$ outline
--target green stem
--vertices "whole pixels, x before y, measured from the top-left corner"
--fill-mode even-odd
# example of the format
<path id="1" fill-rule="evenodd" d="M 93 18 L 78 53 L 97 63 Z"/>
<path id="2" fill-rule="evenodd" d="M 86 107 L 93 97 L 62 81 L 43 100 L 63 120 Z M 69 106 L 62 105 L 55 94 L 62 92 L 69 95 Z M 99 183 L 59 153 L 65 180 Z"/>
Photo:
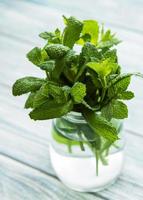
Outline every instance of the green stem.
<path id="1" fill-rule="evenodd" d="M 84 151 L 85 151 L 84 144 L 83 146 L 83 142 L 79 141 L 81 142 L 79 142 L 81 150 Z"/>
<path id="2" fill-rule="evenodd" d="M 99 154 L 98 150 L 95 150 L 96 164 L 96 176 L 100 175 L 99 174 Z"/>
<path id="3" fill-rule="evenodd" d="M 107 157 L 109 153 L 109 149 L 110 147 L 106 149 L 105 157 L 106 155 Z"/>
<path id="4" fill-rule="evenodd" d="M 72 153 L 72 147 L 71 149 L 72 144 L 71 146 L 71 141 L 68 141 L 67 145 L 68 149 L 68 152 L 71 153 Z"/>
<path id="5" fill-rule="evenodd" d="M 103 165 L 108 165 L 108 161 L 106 159 L 106 155 L 104 155 L 100 152 L 99 151 L 99 156 L 101 161 Z"/>
<path id="6" fill-rule="evenodd" d="M 85 149 L 82 141 L 80 141 L 79 140 L 79 144 L 82 151 L 85 151 Z M 79 131 L 78 133 L 80 140 L 82 140 L 82 133 Z"/>
<path id="7" fill-rule="evenodd" d="M 101 102 L 103 101 L 106 93 L 106 89 L 107 83 L 106 82 L 106 78 L 104 76 L 104 79 L 102 81 L 103 89 L 102 89 Z"/>
<path id="8" fill-rule="evenodd" d="M 48 72 L 46 70 L 46 75 L 48 79 L 49 81 L 50 79 L 50 77 Z"/>

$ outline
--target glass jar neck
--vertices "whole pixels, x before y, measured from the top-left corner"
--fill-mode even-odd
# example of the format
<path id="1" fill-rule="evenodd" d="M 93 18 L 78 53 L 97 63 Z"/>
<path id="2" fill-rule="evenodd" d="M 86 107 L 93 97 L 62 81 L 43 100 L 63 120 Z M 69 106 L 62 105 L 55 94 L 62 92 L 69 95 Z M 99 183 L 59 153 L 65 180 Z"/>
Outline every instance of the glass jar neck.
<path id="1" fill-rule="evenodd" d="M 62 118 L 73 123 L 82 123 L 80 124 L 85 123 L 86 123 L 86 122 L 82 114 L 83 113 L 77 112 L 71 111 L 73 112 L 71 112 L 64 116 Z"/>

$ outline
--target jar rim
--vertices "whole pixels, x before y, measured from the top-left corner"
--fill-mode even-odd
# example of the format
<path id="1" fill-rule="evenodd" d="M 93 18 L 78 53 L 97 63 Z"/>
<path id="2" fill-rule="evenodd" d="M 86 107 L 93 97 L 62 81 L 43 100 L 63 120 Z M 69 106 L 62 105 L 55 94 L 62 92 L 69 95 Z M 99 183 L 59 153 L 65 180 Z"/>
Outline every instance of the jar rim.
<path id="1" fill-rule="evenodd" d="M 78 112 L 72 111 L 62 117 L 63 118 L 71 122 L 76 123 L 86 123 L 86 122 L 81 112 Z"/>
<path id="2" fill-rule="evenodd" d="M 87 123 L 84 117 L 81 112 L 72 111 L 63 116 L 61 117 L 63 118 L 70 121 L 70 122 L 77 123 Z M 100 115 L 102 113 L 100 111 L 96 112 L 96 113 Z"/>

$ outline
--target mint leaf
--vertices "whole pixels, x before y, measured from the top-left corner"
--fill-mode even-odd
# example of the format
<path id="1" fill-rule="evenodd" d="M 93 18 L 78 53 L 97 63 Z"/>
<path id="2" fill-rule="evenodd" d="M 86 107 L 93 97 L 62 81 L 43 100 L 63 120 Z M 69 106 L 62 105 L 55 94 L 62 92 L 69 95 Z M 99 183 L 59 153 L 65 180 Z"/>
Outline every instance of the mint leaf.
<path id="1" fill-rule="evenodd" d="M 80 82 L 76 82 L 71 89 L 71 95 L 73 98 L 74 102 L 78 104 L 79 103 L 81 103 L 86 95 L 86 85 Z"/>
<path id="2" fill-rule="evenodd" d="M 40 78 L 32 77 L 23 77 L 25 78 L 18 79 L 14 84 L 12 90 L 12 92 L 14 96 L 18 96 L 29 92 L 33 92 L 37 90 L 41 87 L 44 82 L 45 84 L 45 80 Z"/>
<path id="3" fill-rule="evenodd" d="M 47 83 L 43 85 L 42 86 L 36 93 L 34 100 L 33 107 L 36 108 L 43 104 L 47 101 L 49 101 L 53 99 L 53 101 L 58 103 L 62 103 L 62 104 L 67 102 L 68 101 L 69 93 L 70 91 L 69 87 L 63 86 L 65 87 L 60 87 L 50 82 Z"/>
<path id="4" fill-rule="evenodd" d="M 116 128 L 112 125 L 113 124 L 109 122 L 104 118 L 99 115 L 94 113 L 94 112 L 86 110 L 86 111 L 83 112 L 83 115 L 85 119 L 88 123 L 89 125 L 95 132 L 96 133 L 101 136 L 112 142 L 116 141 L 118 138 L 117 132 Z"/>
<path id="5" fill-rule="evenodd" d="M 116 38 L 114 33 L 113 35 L 110 30 L 107 30 L 105 33 L 103 28 L 101 36 L 101 40 L 100 41 L 97 45 L 98 48 L 109 48 L 113 46 L 114 45 L 116 45 L 120 43 L 121 41 Z"/>
<path id="6" fill-rule="evenodd" d="M 91 88 L 95 89 L 96 88 L 97 89 L 98 88 L 102 88 L 102 84 L 100 78 L 99 78 L 97 73 L 91 69 L 89 67 L 88 70 L 89 74 L 87 74 L 87 79 L 88 77 L 87 81 L 89 78 L 89 82 L 88 80 L 86 85 L 89 85 L 90 83 L 90 88 Z M 93 88 L 93 84 L 94 84 L 94 88 Z"/>
<path id="7" fill-rule="evenodd" d="M 71 100 L 64 104 L 59 104 L 55 102 L 52 100 L 50 101 L 48 101 L 37 108 L 34 109 L 34 110 L 30 112 L 30 115 L 29 113 L 31 119 L 38 120 L 44 120 L 49 119 L 58 118 L 66 114 L 72 110 L 73 106 L 73 104 Z"/>
<path id="8" fill-rule="evenodd" d="M 55 38 L 55 34 L 51 32 L 43 32 L 39 34 L 39 38 L 40 37 L 46 40 L 51 40 L 54 36 Z"/>
<path id="9" fill-rule="evenodd" d="M 33 108 L 33 104 L 36 93 L 35 92 L 31 92 L 33 93 L 30 93 L 25 103 L 25 107 L 26 109 L 31 108 Z"/>
<path id="10" fill-rule="evenodd" d="M 127 89 L 130 83 L 131 76 L 136 76 L 142 78 L 143 78 L 143 74 L 136 72 L 138 73 L 131 73 L 123 74 L 115 75 L 115 78 L 114 78 L 110 81 L 108 86 L 110 86 L 108 87 L 112 86 L 117 83 L 121 81 L 122 82 L 118 84 L 125 85 L 124 87 L 127 88 L 123 90 L 126 90 Z"/>
<path id="11" fill-rule="evenodd" d="M 88 42 L 87 44 L 86 42 L 82 48 L 82 51 L 80 55 L 80 62 L 85 63 L 83 62 L 98 61 L 103 57 L 101 57 L 101 53 L 99 52 L 98 51 L 96 47 L 94 47 L 96 46 L 92 44 Z"/>
<path id="12" fill-rule="evenodd" d="M 69 48 L 61 44 L 50 44 L 46 46 L 45 49 L 47 53 L 51 59 L 55 59 L 63 57 L 69 50 Z"/>
<path id="13" fill-rule="evenodd" d="M 102 116 L 109 121 L 111 121 L 111 120 L 113 117 L 112 107 L 112 103 L 108 103 L 108 105 L 104 106 L 101 110 Z"/>
<path id="14" fill-rule="evenodd" d="M 48 40 L 48 44 L 52 44 L 52 43 L 56 44 L 61 43 L 61 33 L 59 29 L 56 29 L 54 33 L 50 32 L 43 32 L 39 34 L 40 37 L 46 40 Z"/>
<path id="15" fill-rule="evenodd" d="M 78 56 L 75 51 L 71 50 L 65 55 L 64 59 L 65 63 L 65 64 L 63 72 L 65 76 L 70 82 L 74 82 L 75 74 L 77 74 L 78 57 Z"/>
<path id="16" fill-rule="evenodd" d="M 99 76 L 103 78 L 110 74 L 112 69 L 111 68 L 109 64 L 108 66 L 108 61 L 106 61 L 108 60 L 104 61 L 101 63 L 94 62 L 90 62 L 86 64 L 89 68 L 95 71 Z"/>
<path id="17" fill-rule="evenodd" d="M 112 80 L 111 80 L 109 85 L 108 88 L 108 96 L 111 98 L 115 96 L 117 96 L 117 94 L 121 93 L 127 90 L 128 87 L 130 83 L 131 79 L 131 75 L 129 74 L 125 75 L 120 75 L 116 77 Z"/>
<path id="18" fill-rule="evenodd" d="M 33 64 L 37 65 L 41 62 L 42 58 L 41 53 L 41 49 L 37 47 L 36 47 L 32 49 L 27 55 L 28 60 L 32 62 Z"/>
<path id="19" fill-rule="evenodd" d="M 49 72 L 53 71 L 53 70 L 55 66 L 55 61 L 54 60 L 50 60 L 48 61 L 42 62 L 38 65 L 41 69 Z"/>
<path id="20" fill-rule="evenodd" d="M 126 105 L 126 103 L 125 105 L 122 101 L 116 100 L 111 101 L 107 106 L 106 106 L 102 108 L 102 115 L 108 119 L 109 120 L 113 118 L 119 119 L 123 119 L 128 117 L 128 109 Z"/>
<path id="21" fill-rule="evenodd" d="M 118 93 L 118 98 L 124 100 L 129 100 L 133 98 L 134 98 L 134 93 L 131 91 L 125 91 L 123 92 L 119 94 Z"/>
<path id="22" fill-rule="evenodd" d="M 104 53 L 103 55 L 105 59 L 108 58 L 113 62 L 116 63 L 118 62 L 117 54 L 117 50 L 115 49 L 111 50 L 109 50 Z"/>
<path id="23" fill-rule="evenodd" d="M 96 44 L 97 44 L 99 32 L 99 29 L 98 22 L 94 20 L 84 20 L 83 23 L 82 35 L 79 41 L 78 40 L 78 44 L 84 44 L 84 42 L 88 42 L 86 41 L 90 42 L 95 45 Z"/>
<path id="24" fill-rule="evenodd" d="M 118 119 L 123 119 L 128 117 L 128 109 L 126 105 L 127 104 L 125 104 L 121 101 L 116 100 L 112 102 L 112 117 Z"/>
<path id="25" fill-rule="evenodd" d="M 101 60 L 101 55 L 93 44 L 87 43 L 86 42 L 82 48 L 82 52 L 80 53 L 79 62 L 79 67 L 80 65 L 78 72 L 75 77 L 75 81 L 77 81 L 85 71 L 86 69 L 86 63 L 92 61 L 99 61 L 100 58 Z"/>
<path id="26" fill-rule="evenodd" d="M 65 103 L 68 99 L 69 92 L 67 88 L 68 87 L 62 87 L 51 84 L 48 84 L 49 95 L 56 101 L 54 102 L 61 103 Z"/>
<path id="27" fill-rule="evenodd" d="M 128 87 L 130 83 L 131 79 L 131 77 L 125 77 L 121 79 L 120 79 L 114 83 L 114 89 L 119 92 L 121 92 L 125 91 Z"/>
<path id="28" fill-rule="evenodd" d="M 65 61 L 65 57 L 61 57 L 63 58 L 56 59 L 55 66 L 51 74 L 51 77 L 52 81 L 57 82 L 59 82 L 60 78 L 61 75 L 64 70 L 65 66 L 66 66 Z"/>
<path id="29" fill-rule="evenodd" d="M 81 31 L 82 31 L 83 24 L 80 21 L 73 17 L 68 18 L 68 19 L 64 17 L 64 18 L 66 22 L 66 26 L 63 33 L 63 43 L 64 45 L 70 47 L 68 48 L 73 48 L 74 45 L 77 40 L 79 39 Z"/>
<path id="30" fill-rule="evenodd" d="M 47 54 L 47 53 L 44 48 L 41 50 L 41 62 L 40 63 L 48 60 L 49 58 Z"/>
<path id="31" fill-rule="evenodd" d="M 48 99 L 49 95 L 49 90 L 47 82 L 46 84 L 43 84 L 41 88 L 36 92 L 33 103 L 33 108 L 36 108 L 40 106 L 45 103 Z"/>
<path id="32" fill-rule="evenodd" d="M 93 69 L 101 78 L 103 78 L 107 76 L 111 73 L 114 72 L 115 74 L 116 69 L 117 71 L 118 66 L 117 64 L 112 62 L 108 57 L 107 59 L 106 59 L 102 61 L 97 63 L 98 62 L 90 62 L 86 64 L 89 68 Z"/>
<path id="33" fill-rule="evenodd" d="M 71 66 L 73 64 L 77 64 L 78 60 L 78 56 L 75 51 L 71 50 L 69 50 L 66 55 L 65 58 L 65 60 L 66 64 Z"/>

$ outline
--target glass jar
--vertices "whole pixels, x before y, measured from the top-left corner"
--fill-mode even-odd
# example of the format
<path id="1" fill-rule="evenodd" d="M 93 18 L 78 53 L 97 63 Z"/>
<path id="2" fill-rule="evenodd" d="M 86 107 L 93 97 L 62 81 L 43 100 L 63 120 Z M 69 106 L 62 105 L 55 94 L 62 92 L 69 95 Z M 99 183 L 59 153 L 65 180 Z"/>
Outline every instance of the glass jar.
<path id="1" fill-rule="evenodd" d="M 120 174 L 123 166 L 124 154 L 124 140 L 122 134 L 122 124 L 121 120 L 115 120 L 115 119 L 111 121 L 118 131 L 119 136 L 120 140 L 116 141 L 114 144 L 106 140 L 100 136 L 98 136 L 93 139 L 92 135 L 95 134 L 83 117 L 80 113 L 72 112 L 58 119 L 53 120 L 52 131 L 52 136 L 50 146 L 50 156 L 52 165 L 57 175 L 62 182 L 68 187 L 74 190 L 84 192 L 95 192 L 103 189 L 114 182 Z M 87 134 L 92 136 L 90 141 L 89 136 L 87 141 Z"/>

